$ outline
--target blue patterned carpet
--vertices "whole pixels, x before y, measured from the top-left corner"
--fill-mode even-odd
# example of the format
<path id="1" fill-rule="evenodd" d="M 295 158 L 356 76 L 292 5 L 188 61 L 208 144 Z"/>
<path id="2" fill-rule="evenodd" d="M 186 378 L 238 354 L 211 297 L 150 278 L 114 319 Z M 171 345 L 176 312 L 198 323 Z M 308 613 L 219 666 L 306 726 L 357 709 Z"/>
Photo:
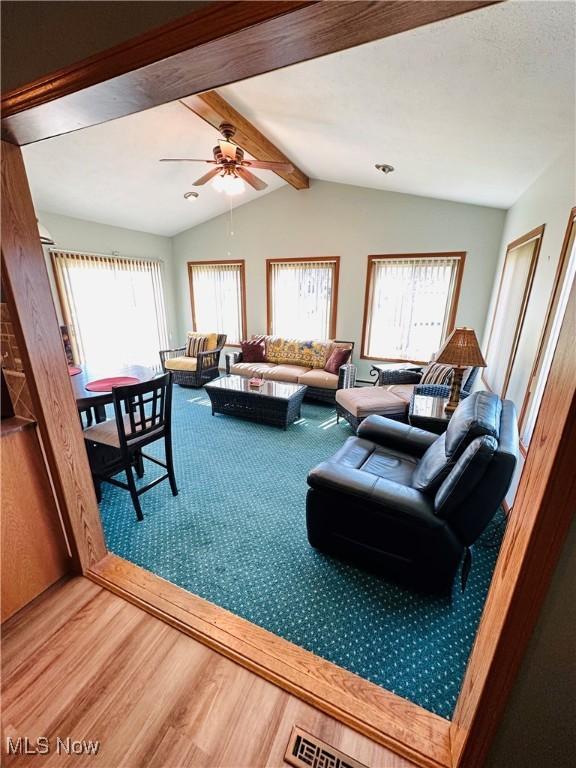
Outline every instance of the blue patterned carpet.
<path id="1" fill-rule="evenodd" d="M 455 587 L 452 597 L 436 598 L 416 594 L 313 550 L 307 542 L 305 524 L 306 475 L 309 469 L 332 454 L 352 432 L 344 421 L 337 425 L 331 407 L 304 403 L 301 421 L 284 430 L 220 415 L 212 417 L 206 393 L 174 386 L 173 437 L 179 496 L 173 499 L 166 481 L 141 497 L 145 520 L 137 523 L 128 492 L 104 484 L 101 508 L 109 550 L 252 622 L 448 719 L 452 714 L 497 556 L 497 546 L 476 547 L 472 571 L 464 595 Z M 159 468 L 146 462 L 146 482 L 157 475 Z"/>

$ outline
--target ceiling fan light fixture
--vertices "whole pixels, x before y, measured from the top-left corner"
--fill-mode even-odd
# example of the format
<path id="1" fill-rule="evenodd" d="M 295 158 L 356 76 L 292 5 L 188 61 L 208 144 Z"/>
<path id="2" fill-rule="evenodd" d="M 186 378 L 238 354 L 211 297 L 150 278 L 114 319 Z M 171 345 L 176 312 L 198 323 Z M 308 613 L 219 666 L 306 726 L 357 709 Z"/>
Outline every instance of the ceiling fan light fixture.
<path id="1" fill-rule="evenodd" d="M 242 179 L 231 173 L 223 173 L 225 174 L 220 174 L 213 179 L 213 185 L 216 190 L 222 192 L 228 196 L 236 196 L 242 194 L 245 190 L 245 185 Z"/>

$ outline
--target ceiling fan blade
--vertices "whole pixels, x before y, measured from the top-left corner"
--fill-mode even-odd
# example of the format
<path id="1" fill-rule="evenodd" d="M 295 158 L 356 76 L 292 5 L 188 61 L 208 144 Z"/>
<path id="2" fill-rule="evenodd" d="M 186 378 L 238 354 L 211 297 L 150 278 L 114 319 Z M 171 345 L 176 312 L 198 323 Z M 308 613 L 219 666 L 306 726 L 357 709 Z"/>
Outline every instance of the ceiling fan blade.
<path id="1" fill-rule="evenodd" d="M 197 180 L 193 184 L 193 186 L 200 186 L 206 183 L 215 176 L 221 172 L 221 170 L 219 167 L 212 169 Z"/>
<path id="2" fill-rule="evenodd" d="M 233 143 L 224 139 L 220 139 L 218 142 L 223 156 L 227 159 L 232 160 L 236 160 L 236 152 L 237 146 Z"/>
<path id="3" fill-rule="evenodd" d="M 261 161 L 253 160 L 243 161 L 243 165 L 255 168 L 264 169 L 289 173 L 293 171 L 294 169 L 293 165 L 287 162 Z"/>
<path id="4" fill-rule="evenodd" d="M 258 191 L 265 189 L 268 185 L 245 168 L 240 166 L 236 168 L 236 173 L 251 186 Z"/>
<path id="5" fill-rule="evenodd" d="M 198 162 L 213 163 L 217 162 L 214 160 L 197 159 L 183 158 L 163 158 L 158 161 L 163 162 Z"/>

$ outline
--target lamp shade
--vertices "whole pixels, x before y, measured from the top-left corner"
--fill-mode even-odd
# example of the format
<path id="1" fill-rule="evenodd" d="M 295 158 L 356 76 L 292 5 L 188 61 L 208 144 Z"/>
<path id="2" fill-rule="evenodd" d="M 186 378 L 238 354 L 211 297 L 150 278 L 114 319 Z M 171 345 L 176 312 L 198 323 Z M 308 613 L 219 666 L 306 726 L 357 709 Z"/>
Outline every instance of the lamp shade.
<path id="1" fill-rule="evenodd" d="M 441 363 L 459 367 L 486 367 L 486 363 L 482 355 L 475 332 L 472 328 L 456 328 L 451 334 L 441 348 L 435 359 L 435 363 Z"/>

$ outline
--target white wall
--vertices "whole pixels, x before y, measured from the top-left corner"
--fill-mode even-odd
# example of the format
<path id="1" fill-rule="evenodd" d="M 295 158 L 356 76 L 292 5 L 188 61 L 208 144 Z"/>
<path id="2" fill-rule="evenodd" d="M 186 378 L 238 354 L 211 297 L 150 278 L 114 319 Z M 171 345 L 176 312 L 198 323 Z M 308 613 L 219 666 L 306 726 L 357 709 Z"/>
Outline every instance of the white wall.
<path id="1" fill-rule="evenodd" d="M 186 271 L 186 261 L 209 259 L 241 258 L 246 260 L 247 318 L 249 334 L 266 332 L 266 258 L 278 258 L 339 255 L 341 259 L 337 331 L 337 338 L 355 341 L 359 357 L 368 254 L 467 251 L 457 322 L 475 328 L 481 336 L 491 294 L 505 214 L 497 209 L 312 180 L 310 190 L 298 191 L 287 186 L 233 211 L 233 237 L 229 238 L 229 215 L 222 215 L 173 237 L 174 272 L 178 311 L 178 323 L 181 339 L 191 327 L 190 297 Z M 366 377 L 370 364 L 362 362 L 360 375 Z"/>
<path id="2" fill-rule="evenodd" d="M 177 341 L 179 335 L 175 332 L 178 314 L 175 305 L 175 294 L 172 263 L 172 244 L 170 238 L 97 223 L 46 212 L 38 211 L 37 216 L 39 220 L 47 229 L 55 241 L 55 247 L 60 249 L 110 255 L 113 251 L 117 251 L 120 257 L 128 258 L 155 259 L 163 262 L 163 271 L 168 330 L 171 342 Z M 56 294 L 53 273 L 48 257 L 48 272 L 54 297 Z M 59 319 L 61 319 L 58 300 L 54 299 Z"/>
<path id="3" fill-rule="evenodd" d="M 497 271 L 490 308 L 484 334 L 484 348 L 487 342 L 493 311 L 507 247 L 509 243 L 543 224 L 545 229 L 531 293 L 525 316 L 524 327 L 527 334 L 540 336 L 542 330 L 571 209 L 576 203 L 576 189 L 574 149 L 572 148 L 554 162 L 525 192 L 507 213 L 501 244 Z M 507 500 L 512 503 L 523 466 L 523 460 L 520 456 L 520 465 Z"/>

